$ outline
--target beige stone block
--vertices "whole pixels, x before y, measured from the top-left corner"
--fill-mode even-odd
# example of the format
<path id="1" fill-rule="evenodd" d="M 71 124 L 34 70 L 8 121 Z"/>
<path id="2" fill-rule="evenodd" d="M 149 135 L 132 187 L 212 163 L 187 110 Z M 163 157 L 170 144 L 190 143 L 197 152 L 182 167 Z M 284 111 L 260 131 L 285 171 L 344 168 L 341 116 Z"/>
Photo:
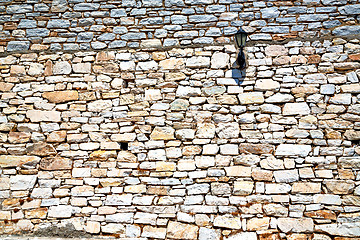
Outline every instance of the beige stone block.
<path id="1" fill-rule="evenodd" d="M 154 140 L 171 140 L 175 139 L 174 135 L 175 131 L 173 128 L 169 127 L 155 127 L 150 136 L 151 139 Z"/>
<path id="2" fill-rule="evenodd" d="M 175 171 L 176 169 L 176 163 L 172 162 L 156 162 L 156 171 Z"/>
<path id="3" fill-rule="evenodd" d="M 230 167 L 225 167 L 226 175 L 232 177 L 250 177 L 251 175 L 251 167 L 237 166 L 234 166 Z"/>
<path id="4" fill-rule="evenodd" d="M 240 196 L 250 195 L 253 191 L 254 186 L 254 182 L 248 181 L 236 181 L 235 183 L 234 181 L 233 194 L 236 195 L 242 195 Z"/>
<path id="5" fill-rule="evenodd" d="M 229 229 L 237 229 L 235 230 L 241 229 L 241 221 L 240 217 L 234 217 L 229 215 L 226 215 L 222 216 L 217 216 L 214 221 L 213 225 L 216 227 L 219 227 Z"/>
<path id="6" fill-rule="evenodd" d="M 320 193 L 321 191 L 321 183 L 303 182 L 295 182 L 292 186 L 292 193 L 300 193 L 305 194 L 316 193 Z"/>
<path id="7" fill-rule="evenodd" d="M 45 219 L 47 215 L 47 210 L 48 212 L 47 208 L 36 208 L 38 209 L 26 210 L 25 213 L 25 218 L 30 219 Z"/>
<path id="8" fill-rule="evenodd" d="M 247 93 L 242 93 L 238 95 L 238 99 L 239 97 L 240 104 L 246 104 L 244 105 L 251 104 L 260 104 L 264 103 L 265 100 L 264 99 L 263 93 L 259 92 L 245 92 Z"/>
<path id="9" fill-rule="evenodd" d="M 146 191 L 146 185 L 142 184 L 138 184 L 140 185 L 135 185 L 125 186 L 124 192 L 127 193 L 134 193 L 136 194 L 141 193 L 145 193 Z"/>
<path id="10" fill-rule="evenodd" d="M 49 171 L 56 170 L 67 170 L 72 169 L 72 160 L 58 156 L 54 156 L 56 157 L 51 157 L 43 158 L 40 162 L 40 169 Z"/>
<path id="11" fill-rule="evenodd" d="M 4 155 L 0 155 L 0 167 L 2 168 L 15 167 L 20 166 L 26 163 L 32 163 L 36 164 L 39 163 L 40 159 L 39 157 L 35 156 L 20 156 Z"/>
<path id="12" fill-rule="evenodd" d="M 265 217 L 263 218 L 252 218 L 247 221 L 247 230 L 252 231 L 267 230 L 269 227 L 270 219 L 269 217 Z"/>
<path id="13" fill-rule="evenodd" d="M 61 116 L 59 111 L 50 111 L 34 110 L 30 110 L 26 112 L 26 117 L 30 119 L 31 122 L 60 122 L 61 120 Z"/>
<path id="14" fill-rule="evenodd" d="M 86 232 L 88 232 L 94 234 L 99 233 L 100 231 L 100 224 L 99 222 L 89 221 L 88 221 L 85 228 Z"/>
<path id="15" fill-rule="evenodd" d="M 188 239 L 196 239 L 197 237 L 199 228 L 198 227 L 194 225 L 181 223 L 177 222 L 171 222 L 173 221 L 169 222 L 167 230 L 167 237 L 171 239 L 179 239 L 183 240 Z"/>
<path id="16" fill-rule="evenodd" d="M 49 100 L 49 102 L 58 103 L 62 103 L 70 101 L 74 101 L 79 99 L 79 96 L 78 91 L 72 90 L 68 90 L 66 91 L 61 91 L 47 92 L 43 93 L 43 97 Z"/>

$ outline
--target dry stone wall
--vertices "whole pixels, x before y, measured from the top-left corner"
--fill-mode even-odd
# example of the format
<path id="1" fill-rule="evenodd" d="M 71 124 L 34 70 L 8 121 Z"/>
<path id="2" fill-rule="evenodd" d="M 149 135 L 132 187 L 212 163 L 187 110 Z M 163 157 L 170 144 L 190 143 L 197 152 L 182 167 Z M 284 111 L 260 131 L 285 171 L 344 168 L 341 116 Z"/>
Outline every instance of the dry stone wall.
<path id="1" fill-rule="evenodd" d="M 2 0 L 0 4 L 1 51 L 0 66 L 0 234 L 27 234 L 71 236 L 71 231 L 79 236 L 101 235 L 129 239 L 274 240 L 357 240 L 360 236 L 360 78 L 359 2 L 343 0 L 265 1 L 167 1 L 95 1 L 67 0 L 14 2 Z M 234 63 L 238 52 L 231 38 L 240 25 L 250 33 L 248 46 L 244 49 L 248 66 L 240 71 Z"/>

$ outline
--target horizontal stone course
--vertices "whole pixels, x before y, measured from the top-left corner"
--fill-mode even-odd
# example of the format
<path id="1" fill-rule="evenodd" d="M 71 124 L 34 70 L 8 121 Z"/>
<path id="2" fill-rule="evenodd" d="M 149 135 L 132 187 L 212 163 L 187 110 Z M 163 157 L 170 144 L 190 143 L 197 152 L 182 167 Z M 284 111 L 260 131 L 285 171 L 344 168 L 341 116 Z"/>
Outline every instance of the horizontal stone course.
<path id="1" fill-rule="evenodd" d="M 1 52 L 25 51 L 30 49 L 35 50 L 63 50 L 70 51 L 95 49 L 134 48 L 140 47 L 139 39 L 158 39 L 162 47 L 185 46 L 192 44 L 220 44 L 230 42 L 238 27 L 244 26 L 248 33 L 251 40 L 281 40 L 298 37 L 322 37 L 332 34 L 336 36 L 357 35 L 359 26 L 356 20 L 353 24 L 350 18 L 359 13 L 360 6 L 357 2 L 337 1 L 326 3 L 319 1 L 295 3 L 290 2 L 283 6 L 270 3 L 259 4 L 257 0 L 240 3 L 226 1 L 215 3 L 209 0 L 189 1 L 178 0 L 158 1 L 128 1 L 112 3 L 82 2 L 71 2 L 64 0 L 57 0 L 52 2 L 27 3 L 21 4 L 16 2 L 3 6 L 4 15 L 0 21 L 8 37 L 4 39 L 4 43 L 0 49 Z M 15 14 L 24 14 L 25 18 L 11 18 Z M 152 14 L 158 10 L 160 14 Z M 143 29 L 137 29 L 140 24 Z M 91 41 L 97 38 L 97 42 Z"/>

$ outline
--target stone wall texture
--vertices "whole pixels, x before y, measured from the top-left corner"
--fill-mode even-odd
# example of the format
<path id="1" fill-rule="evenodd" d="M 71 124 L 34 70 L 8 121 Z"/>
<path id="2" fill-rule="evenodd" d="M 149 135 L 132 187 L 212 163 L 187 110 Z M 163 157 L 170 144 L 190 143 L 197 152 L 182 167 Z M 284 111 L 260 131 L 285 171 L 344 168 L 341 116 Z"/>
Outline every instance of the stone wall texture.
<path id="1" fill-rule="evenodd" d="M 81 236 L 100 235 L 124 239 L 277 240 L 360 240 L 360 0 L 249 1 L 241 0 L 30 0 L 19 1 L 0 0 L 0 237 L 11 234 L 39 234 L 58 235 L 72 230 Z M 239 71 L 235 63 L 238 52 L 233 42 L 233 35 L 241 27 L 249 33 L 248 45 L 244 49 L 248 67 Z"/>

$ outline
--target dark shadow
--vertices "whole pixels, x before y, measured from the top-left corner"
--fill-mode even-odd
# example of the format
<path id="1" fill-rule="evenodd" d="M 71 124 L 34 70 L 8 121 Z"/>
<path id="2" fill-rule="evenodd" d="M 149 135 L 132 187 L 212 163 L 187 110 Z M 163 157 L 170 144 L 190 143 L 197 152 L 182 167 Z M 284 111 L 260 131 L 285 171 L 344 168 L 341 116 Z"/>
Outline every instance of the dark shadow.
<path id="1" fill-rule="evenodd" d="M 232 78 L 236 81 L 237 85 L 239 85 L 240 86 L 243 82 L 246 76 L 246 67 L 242 69 L 239 69 L 237 63 L 235 63 L 237 62 L 233 63 L 232 70 Z"/>

